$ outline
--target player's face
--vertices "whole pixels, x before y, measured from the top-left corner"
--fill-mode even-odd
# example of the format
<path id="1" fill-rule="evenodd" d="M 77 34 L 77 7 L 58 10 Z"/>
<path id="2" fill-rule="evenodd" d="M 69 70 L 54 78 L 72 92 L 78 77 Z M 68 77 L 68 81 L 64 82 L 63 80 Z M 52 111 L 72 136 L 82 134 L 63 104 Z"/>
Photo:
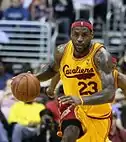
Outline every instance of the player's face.
<path id="1" fill-rule="evenodd" d="M 76 51 L 77 52 L 81 54 L 82 52 L 83 54 L 88 47 L 89 49 L 89 45 L 91 41 L 91 40 L 93 37 L 93 35 L 91 31 L 86 27 L 76 27 L 72 29 L 71 34 L 71 39 L 74 46 L 74 48 Z"/>

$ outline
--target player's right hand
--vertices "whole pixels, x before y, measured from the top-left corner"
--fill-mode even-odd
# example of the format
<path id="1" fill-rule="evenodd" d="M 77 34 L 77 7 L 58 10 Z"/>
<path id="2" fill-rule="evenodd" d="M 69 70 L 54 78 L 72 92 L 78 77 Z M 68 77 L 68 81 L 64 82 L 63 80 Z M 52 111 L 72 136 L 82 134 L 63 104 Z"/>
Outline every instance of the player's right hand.
<path id="1" fill-rule="evenodd" d="M 55 98 L 55 95 L 53 90 L 49 87 L 46 89 L 46 93 L 48 97 L 52 99 Z"/>

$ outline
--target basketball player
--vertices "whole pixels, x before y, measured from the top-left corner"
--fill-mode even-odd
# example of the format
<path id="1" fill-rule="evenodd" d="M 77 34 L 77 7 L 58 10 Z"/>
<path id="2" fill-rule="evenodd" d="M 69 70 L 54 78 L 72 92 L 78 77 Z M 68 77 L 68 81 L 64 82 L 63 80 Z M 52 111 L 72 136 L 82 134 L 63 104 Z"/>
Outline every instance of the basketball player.
<path id="1" fill-rule="evenodd" d="M 107 52 L 103 44 L 98 43 L 92 43 L 93 36 L 93 25 L 89 21 L 83 20 L 77 20 L 72 24 L 71 29 L 71 39 L 68 43 L 60 45 L 55 49 L 54 57 L 54 61 L 53 61 L 42 69 L 42 71 L 35 76 L 41 81 L 45 81 L 55 76 L 59 71 L 60 75 L 60 79 L 62 80 L 65 95 L 59 98 L 59 109 L 61 117 L 61 129 L 63 133 L 62 142 L 105 142 L 109 141 L 108 136 L 109 131 L 111 122 L 111 108 L 110 104 L 113 100 L 116 88 L 117 88 L 117 78 L 118 80 L 118 87 L 119 87 L 125 90 L 125 82 L 123 81 L 122 74 L 118 73 L 113 64 L 111 55 Z"/>

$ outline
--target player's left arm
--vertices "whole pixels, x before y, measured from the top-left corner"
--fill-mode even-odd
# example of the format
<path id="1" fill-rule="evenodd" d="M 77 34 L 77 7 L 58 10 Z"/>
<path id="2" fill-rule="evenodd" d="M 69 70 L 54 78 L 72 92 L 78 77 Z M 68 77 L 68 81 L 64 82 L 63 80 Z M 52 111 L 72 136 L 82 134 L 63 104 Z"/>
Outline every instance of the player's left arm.
<path id="1" fill-rule="evenodd" d="M 77 97 L 68 96 L 66 97 L 61 97 L 60 100 L 62 103 L 68 103 L 81 104 L 83 99 L 84 104 L 83 102 L 83 104 L 86 105 L 94 105 L 107 103 L 112 102 L 112 101 L 114 97 L 116 88 L 115 87 L 113 72 L 114 64 L 113 64 L 111 55 L 105 50 L 107 49 L 102 48 L 95 54 L 94 59 L 94 61 L 96 65 L 97 69 L 98 67 L 98 72 L 100 73 L 102 84 L 102 90 L 93 94 L 90 96 L 84 96 L 80 97 L 83 98 L 81 99 Z"/>
<path id="2" fill-rule="evenodd" d="M 90 96 L 86 96 L 82 97 L 82 98 L 84 102 L 84 104 L 90 105 L 94 105 L 99 104 L 108 103 L 112 102 L 115 94 L 115 92 L 117 88 L 115 86 L 115 79 L 113 73 L 115 65 L 114 65 L 112 61 L 112 57 L 109 52 L 106 52 L 108 51 L 104 48 L 101 48 L 96 54 L 94 57 L 94 61 L 99 73 L 100 73 L 102 85 L 102 91 L 97 92 L 93 94 Z"/>

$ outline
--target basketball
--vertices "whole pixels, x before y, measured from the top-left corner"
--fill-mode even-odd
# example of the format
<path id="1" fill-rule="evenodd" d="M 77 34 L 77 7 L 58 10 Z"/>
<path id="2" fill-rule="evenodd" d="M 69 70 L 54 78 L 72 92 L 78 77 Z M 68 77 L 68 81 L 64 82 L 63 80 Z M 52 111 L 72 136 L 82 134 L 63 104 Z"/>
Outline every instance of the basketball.
<path id="1" fill-rule="evenodd" d="M 25 102 L 30 102 L 34 100 L 34 99 L 40 95 L 40 83 L 38 79 L 33 75 L 30 73 L 24 73 L 20 74 L 15 77 L 14 78 L 12 81 L 11 85 L 11 89 L 13 94 L 17 100 Z"/>

